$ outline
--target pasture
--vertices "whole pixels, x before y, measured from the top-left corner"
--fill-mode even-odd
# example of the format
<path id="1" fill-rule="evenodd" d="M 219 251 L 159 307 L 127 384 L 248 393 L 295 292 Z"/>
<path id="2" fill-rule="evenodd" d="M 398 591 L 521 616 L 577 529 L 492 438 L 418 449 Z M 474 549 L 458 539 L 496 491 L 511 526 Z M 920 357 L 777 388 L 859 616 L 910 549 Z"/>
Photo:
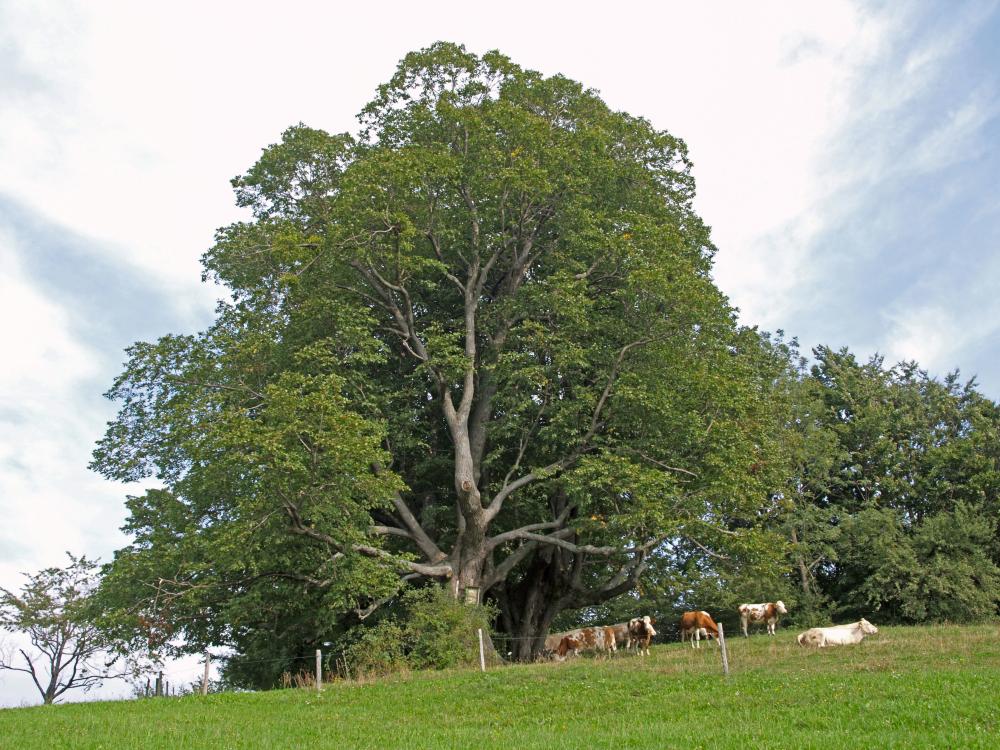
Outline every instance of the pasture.
<path id="1" fill-rule="evenodd" d="M 846 748 L 997 748 L 1000 742 L 1000 626 L 992 626 L 887 628 L 858 645 L 815 651 L 795 644 L 796 631 L 779 626 L 777 637 L 727 638 L 733 675 L 722 678 L 716 642 L 697 650 L 676 642 L 655 644 L 650 657 L 578 658 L 559 664 L 517 665 L 492 670 L 415 673 L 366 684 L 334 683 L 322 691 L 294 690 L 0 710 L 0 748 L 142 749 L 175 748 L 533 748 Z"/>

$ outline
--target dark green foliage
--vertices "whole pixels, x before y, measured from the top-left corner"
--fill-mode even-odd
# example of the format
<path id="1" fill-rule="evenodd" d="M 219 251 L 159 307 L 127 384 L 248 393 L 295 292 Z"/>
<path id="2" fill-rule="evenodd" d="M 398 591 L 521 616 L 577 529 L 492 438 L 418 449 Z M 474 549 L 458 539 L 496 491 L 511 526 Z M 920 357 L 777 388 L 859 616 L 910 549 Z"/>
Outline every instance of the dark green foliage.
<path id="1" fill-rule="evenodd" d="M 956 372 L 938 381 L 909 362 L 888 369 L 877 356 L 862 365 L 848 352 L 819 348 L 815 366 L 797 377 L 790 401 L 794 416 L 788 438 L 793 480 L 784 494 L 787 504 L 779 525 L 792 541 L 793 574 L 807 606 L 843 618 L 869 616 L 896 622 L 981 621 L 995 616 L 1000 599 L 1000 558 L 997 554 L 997 512 L 1000 496 L 1000 414 L 996 405 L 977 392 L 973 381 L 961 385 Z"/>
<path id="2" fill-rule="evenodd" d="M 914 533 L 912 543 L 919 565 L 913 578 L 914 593 L 904 608 L 905 617 L 912 622 L 973 622 L 995 618 L 1000 600 L 1000 571 L 988 553 L 997 531 L 997 518 L 959 503 L 952 512 L 939 513 L 924 520 Z"/>
<path id="3" fill-rule="evenodd" d="M 483 629 L 485 637 L 489 635 L 489 623 L 497 613 L 489 607 L 465 604 L 448 595 L 446 591 L 437 586 L 409 592 L 403 597 L 407 613 L 405 620 L 404 633 L 408 650 L 408 662 L 416 669 L 439 669 L 474 664 L 478 659 L 478 629 Z"/>
<path id="4" fill-rule="evenodd" d="M 935 381 L 909 362 L 887 369 L 878 357 L 862 365 L 848 352 L 819 349 L 809 371 L 793 343 L 743 327 L 710 276 L 715 247 L 694 207 L 694 183 L 685 143 L 639 117 L 615 111 L 578 82 L 521 68 L 496 51 L 479 56 L 442 42 L 408 55 L 362 111 L 357 137 L 293 125 L 232 185 L 248 219 L 221 229 L 203 258 L 205 278 L 225 286 L 226 297 L 208 331 L 136 344 L 109 394 L 121 407 L 94 455 L 94 469 L 123 482 L 157 478 L 163 487 L 129 499 L 131 542 L 109 566 L 101 594 L 107 624 L 132 646 L 197 650 L 216 644 L 236 648 L 229 675 L 241 684 L 266 685 L 325 640 L 336 642 L 411 582 L 444 584 L 455 598 L 470 586 L 498 608 L 497 629 L 515 637 L 517 657 L 532 657 L 552 623 L 709 608 L 731 617 L 740 601 L 784 599 L 805 621 L 857 612 L 902 621 L 985 617 L 995 608 L 1000 547 L 993 519 L 1000 510 L 998 407 L 955 376 Z M 413 641 L 403 647 L 405 657 L 434 665 L 447 658 L 420 650 Z M 278 653 L 275 667 L 253 667 Z"/>

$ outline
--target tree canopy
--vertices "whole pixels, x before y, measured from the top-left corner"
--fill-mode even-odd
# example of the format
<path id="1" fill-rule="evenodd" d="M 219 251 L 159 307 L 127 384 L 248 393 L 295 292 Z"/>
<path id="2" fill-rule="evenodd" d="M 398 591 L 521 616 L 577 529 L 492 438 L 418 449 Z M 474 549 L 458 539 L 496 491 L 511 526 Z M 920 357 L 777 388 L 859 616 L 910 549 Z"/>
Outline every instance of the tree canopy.
<path id="1" fill-rule="evenodd" d="M 798 581 L 805 598 L 847 616 L 871 614 L 886 620 L 908 622 L 981 620 L 995 615 L 1000 601 L 1000 549 L 997 545 L 997 513 L 1000 500 L 1000 409 L 976 390 L 974 381 L 961 382 L 957 371 L 938 381 L 910 361 L 887 368 L 880 356 L 861 363 L 848 351 L 820 347 L 798 398 L 798 418 L 789 433 L 814 449 L 800 453 L 789 483 L 789 498 L 795 500 L 783 522 L 793 544 Z"/>
<path id="2" fill-rule="evenodd" d="M 529 639 L 520 655 L 532 653 L 559 611 L 598 604 L 633 589 L 648 566 L 684 547 L 717 557 L 763 554 L 761 519 L 768 511 L 776 430 L 770 390 L 783 365 L 754 330 L 742 329 L 709 275 L 714 251 L 708 229 L 693 210 L 694 186 L 685 143 L 636 116 L 610 110 L 596 93 L 571 80 L 522 69 L 496 51 L 480 57 L 443 42 L 407 56 L 362 112 L 357 137 L 293 125 L 232 186 L 252 218 L 221 229 L 204 259 L 204 277 L 225 286 L 228 294 L 209 330 L 135 345 L 109 394 L 122 408 L 95 452 L 94 467 L 108 478 L 135 481 L 155 476 L 163 485 L 129 501 L 131 544 L 119 552 L 107 575 L 106 593 L 122 628 L 153 643 L 182 633 L 191 649 L 218 642 L 245 648 L 261 633 L 280 629 L 302 645 L 327 637 L 350 617 L 365 617 L 406 580 L 444 580 L 456 595 L 469 588 L 497 603 L 503 630 Z"/>

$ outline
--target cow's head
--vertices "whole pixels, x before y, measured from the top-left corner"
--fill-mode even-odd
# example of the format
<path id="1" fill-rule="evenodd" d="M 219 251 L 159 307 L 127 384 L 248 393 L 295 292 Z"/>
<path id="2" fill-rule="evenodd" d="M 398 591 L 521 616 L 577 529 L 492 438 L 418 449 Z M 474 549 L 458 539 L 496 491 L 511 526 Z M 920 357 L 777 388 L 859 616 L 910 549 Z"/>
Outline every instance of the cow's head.
<path id="1" fill-rule="evenodd" d="M 629 630 L 632 635 L 636 637 L 654 637 L 657 633 L 651 624 L 655 621 L 648 615 L 640 618 L 638 617 L 629 621 Z"/>
<path id="2" fill-rule="evenodd" d="M 787 614 L 787 610 L 786 607 L 782 601 L 778 600 L 775 604 L 776 610 L 777 608 L 778 613 L 783 614 Z"/>
<path id="3" fill-rule="evenodd" d="M 859 623 L 862 632 L 868 635 L 873 635 L 878 633 L 878 628 L 866 620 L 867 619 L 862 618 Z"/>

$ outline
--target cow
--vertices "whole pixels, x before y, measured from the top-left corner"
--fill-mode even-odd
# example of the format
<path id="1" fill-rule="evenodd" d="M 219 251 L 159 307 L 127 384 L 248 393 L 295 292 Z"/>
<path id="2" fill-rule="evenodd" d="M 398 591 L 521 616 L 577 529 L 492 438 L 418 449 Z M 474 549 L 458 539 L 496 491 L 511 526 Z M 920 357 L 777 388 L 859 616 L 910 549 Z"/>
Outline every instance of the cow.
<path id="1" fill-rule="evenodd" d="M 810 629 L 800 634 L 797 639 L 800 646 L 815 646 L 820 649 L 830 645 L 848 645 L 860 643 L 866 635 L 873 635 L 878 633 L 878 628 L 863 618 L 857 622 L 843 625 Z"/>
<path id="2" fill-rule="evenodd" d="M 615 648 L 605 650 L 616 651 L 618 647 L 630 649 L 634 646 L 638 645 L 639 641 L 656 636 L 656 631 L 652 626 L 655 620 L 648 615 L 646 616 L 633 618 L 627 622 L 604 627 L 612 631 L 615 641 Z M 545 640 L 543 652 L 552 653 L 556 652 L 564 636 L 573 636 L 578 638 L 584 627 L 572 630 L 548 635 Z M 605 641 L 611 641 L 606 634 Z M 644 622 L 644 627 L 638 624 Z"/>
<path id="3" fill-rule="evenodd" d="M 619 623 L 609 626 L 613 629 L 616 640 L 616 644 L 626 650 L 630 650 L 633 644 L 633 641 L 630 628 L 630 622 Z"/>
<path id="4" fill-rule="evenodd" d="M 787 614 L 787 609 L 781 600 L 771 603 L 741 604 L 738 608 L 743 634 L 748 638 L 748 624 L 761 622 L 766 623 L 768 635 L 775 635 L 775 628 L 779 615 Z"/>
<path id="5" fill-rule="evenodd" d="M 682 644 L 686 637 L 690 636 L 692 648 L 700 648 L 700 639 L 703 635 L 706 639 L 710 636 L 718 638 L 719 634 L 718 627 L 709 614 L 704 611 L 690 611 L 683 613 L 680 619 L 679 626 Z"/>
<path id="6" fill-rule="evenodd" d="M 547 637 L 545 646 L 547 650 L 554 651 L 561 661 L 570 652 L 576 655 L 583 651 L 614 652 L 618 649 L 614 628 L 609 626 L 596 626 L 581 628 Z"/>
<path id="7" fill-rule="evenodd" d="M 582 642 L 575 637 L 567 635 L 562 637 L 555 651 L 555 656 L 558 661 L 562 661 L 566 659 L 569 654 L 578 655 L 583 646 Z"/>
<path id="8" fill-rule="evenodd" d="M 652 639 L 657 633 L 653 626 L 655 620 L 651 617 L 647 615 L 640 618 L 634 618 L 628 622 L 628 627 L 630 639 L 629 646 L 636 644 L 639 655 L 650 655 L 649 646 Z"/>

